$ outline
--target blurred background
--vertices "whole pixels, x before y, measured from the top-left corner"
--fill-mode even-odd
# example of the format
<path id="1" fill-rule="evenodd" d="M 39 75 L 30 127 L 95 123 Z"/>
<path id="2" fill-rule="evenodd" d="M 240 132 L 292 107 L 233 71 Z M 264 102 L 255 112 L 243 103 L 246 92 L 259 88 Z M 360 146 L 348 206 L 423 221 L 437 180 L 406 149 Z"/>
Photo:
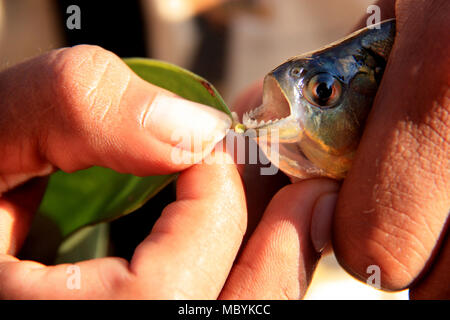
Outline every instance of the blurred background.
<path id="1" fill-rule="evenodd" d="M 238 95 L 247 87 L 264 76 L 270 70 L 288 58 L 320 47 L 347 35 L 366 14 L 367 7 L 376 1 L 363 0 L 154 0 L 102 1 L 30 0 L 0 0 L 0 70 L 55 48 L 80 44 L 97 44 L 123 57 L 141 56 L 165 60 L 189 69 L 211 81 L 222 94 L 227 104 L 231 106 Z M 306 299 L 408 299 L 407 291 L 396 293 L 386 293 L 371 288 L 351 278 L 337 263 L 331 254 L 321 259 Z M 163 191 L 137 212 L 113 222 L 98 232 L 107 233 L 112 243 L 104 248 L 109 252 L 129 259 L 136 245 L 146 236 L 164 206 L 174 198 L 173 186 Z M 81 12 L 81 28 L 69 30 L 65 24 L 70 15 L 66 9 L 73 4 L 79 5 Z M 28 240 L 28 245 L 37 241 L 31 234 Z"/>

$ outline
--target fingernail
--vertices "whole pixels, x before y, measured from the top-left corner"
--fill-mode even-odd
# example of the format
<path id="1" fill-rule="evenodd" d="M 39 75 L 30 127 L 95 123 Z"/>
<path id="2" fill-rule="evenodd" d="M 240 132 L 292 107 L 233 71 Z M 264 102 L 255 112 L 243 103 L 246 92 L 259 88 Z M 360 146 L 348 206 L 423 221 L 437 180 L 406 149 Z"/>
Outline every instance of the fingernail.
<path id="1" fill-rule="evenodd" d="M 224 138 L 232 123 L 231 118 L 225 113 L 208 106 L 197 103 L 173 96 L 157 95 L 154 100 L 144 120 L 144 126 L 152 131 L 156 137 L 162 141 L 184 149 L 190 150 L 194 152 L 199 152 L 216 143 Z M 202 150 L 192 150 L 194 142 L 200 141 Z"/>
<path id="2" fill-rule="evenodd" d="M 331 229 L 333 216 L 338 196 L 337 193 L 327 193 L 320 196 L 316 203 L 314 208 L 311 223 L 311 239 L 314 247 L 317 252 L 322 252 L 329 242 L 331 237 Z"/>

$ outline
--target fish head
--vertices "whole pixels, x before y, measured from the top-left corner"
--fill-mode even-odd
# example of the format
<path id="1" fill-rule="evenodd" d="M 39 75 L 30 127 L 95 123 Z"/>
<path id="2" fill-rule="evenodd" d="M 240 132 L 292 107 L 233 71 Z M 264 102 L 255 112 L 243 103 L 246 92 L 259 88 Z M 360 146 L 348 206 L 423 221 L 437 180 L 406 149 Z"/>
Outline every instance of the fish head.
<path id="1" fill-rule="evenodd" d="M 279 144 L 280 169 L 296 177 L 326 176 L 338 179 L 344 178 L 350 167 L 383 74 L 394 39 L 395 21 L 389 20 L 380 24 L 378 29 L 365 28 L 340 41 L 319 50 L 291 58 L 267 74 L 264 80 L 263 97 L 262 105 L 244 115 L 243 122 L 247 128 L 254 129 L 259 140 Z M 276 135 L 266 133 L 277 131 Z"/>

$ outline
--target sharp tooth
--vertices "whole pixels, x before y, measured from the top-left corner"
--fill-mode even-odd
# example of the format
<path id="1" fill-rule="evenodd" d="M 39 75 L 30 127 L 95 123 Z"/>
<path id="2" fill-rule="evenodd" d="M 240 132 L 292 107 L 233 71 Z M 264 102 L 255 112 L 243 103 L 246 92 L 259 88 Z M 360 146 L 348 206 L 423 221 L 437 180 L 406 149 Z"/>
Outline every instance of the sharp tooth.
<path id="1" fill-rule="evenodd" d="M 247 112 L 245 112 L 243 116 L 243 120 L 241 121 L 245 124 L 249 119 L 249 116 Z"/>
<path id="2" fill-rule="evenodd" d="M 252 119 L 251 118 L 248 122 L 248 127 L 253 128 L 255 128 L 258 124 L 258 122 L 256 120 Z"/>

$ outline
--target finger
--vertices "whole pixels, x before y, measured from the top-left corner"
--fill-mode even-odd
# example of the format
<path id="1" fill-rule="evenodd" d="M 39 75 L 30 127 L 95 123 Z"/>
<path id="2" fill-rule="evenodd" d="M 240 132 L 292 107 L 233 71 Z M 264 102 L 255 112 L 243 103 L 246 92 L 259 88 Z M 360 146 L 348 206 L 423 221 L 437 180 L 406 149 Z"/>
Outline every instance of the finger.
<path id="1" fill-rule="evenodd" d="M 370 265 L 380 266 L 382 288 L 396 290 L 405 288 L 418 278 L 425 266 L 431 262 L 448 215 L 450 205 L 448 160 L 449 150 L 449 109 L 450 63 L 447 52 L 450 48 L 449 39 L 441 40 L 440 32 L 450 27 L 446 13 L 450 8 L 449 1 L 412 2 L 408 1 L 397 1 L 397 35 L 389 61 L 352 168 L 343 185 L 334 223 L 334 249 L 339 262 L 350 272 L 363 281 L 369 276 L 366 271 Z"/>
<path id="2" fill-rule="evenodd" d="M 39 263 L 30 261 L 21 261 L 13 257 L 17 252 L 25 238 L 32 219 L 33 214 L 37 209 L 44 193 L 47 178 L 36 178 L 17 188 L 4 194 L 0 199 L 0 299 L 85 299 L 93 297 L 101 299 L 111 298 L 115 295 L 125 297 L 132 294 L 124 290 L 126 280 L 130 278 L 126 262 L 120 259 L 112 258 L 93 260 L 73 265 L 66 264 L 52 267 L 47 267 Z M 79 276 L 79 288 L 76 281 L 72 281 L 71 276 Z M 74 270 L 80 271 L 73 275 Z"/>
<path id="3" fill-rule="evenodd" d="M 446 300 L 450 299 L 450 275 L 448 271 L 450 264 L 450 242 L 448 230 L 446 236 L 443 242 L 443 246 L 435 259 L 432 263 L 432 265 L 428 267 L 429 273 L 425 274 L 423 279 L 416 284 L 413 285 L 409 292 L 410 298 L 415 300 L 419 299 L 426 300 Z"/>
<path id="4" fill-rule="evenodd" d="M 247 231 L 243 241 L 244 245 L 249 238 L 250 238 L 261 219 L 267 207 L 271 200 L 279 190 L 290 183 L 289 178 L 280 171 L 274 175 L 262 175 L 261 172 L 263 165 L 257 164 L 253 165 L 249 164 L 245 166 L 243 177 L 245 188 L 248 214 Z M 250 148 L 250 150 L 255 150 L 254 148 Z"/>
<path id="5" fill-rule="evenodd" d="M 134 284 L 136 280 L 129 271 L 127 262 L 119 258 L 106 258 L 90 260 L 74 264 L 63 264 L 55 266 L 45 266 L 39 263 L 31 261 L 21 261 L 9 255 L 0 254 L 0 298 L 9 300 L 16 299 L 104 299 L 114 299 L 139 298 L 135 293 Z"/>
<path id="6" fill-rule="evenodd" d="M 232 122 L 227 115 L 212 108 L 178 98 L 173 94 L 141 79 L 135 74 L 114 54 L 95 46 L 77 46 L 54 51 L 0 73 L 0 151 L 2 158 L 0 165 L 0 192 L 9 189 L 33 176 L 46 175 L 55 167 L 70 172 L 94 165 L 108 167 L 117 171 L 142 175 L 160 174 L 180 171 L 199 159 L 199 154 L 210 152 L 217 141 L 221 140 Z"/>
<path id="7" fill-rule="evenodd" d="M 339 186 L 336 182 L 326 179 L 314 179 L 299 182 L 285 187 L 277 193 L 270 203 L 262 219 L 232 271 L 220 297 L 224 299 L 297 299 L 303 297 L 311 280 L 313 272 L 320 255 L 316 251 L 311 238 L 312 220 L 316 220 L 314 228 L 323 230 L 319 232 L 315 231 L 315 236 L 319 236 L 320 241 L 315 240 L 316 243 L 321 243 L 326 236 L 320 232 L 329 232 L 329 228 L 322 228 L 323 223 L 317 223 L 323 219 L 328 219 L 328 226 L 331 226 L 331 214 L 326 211 L 334 212 L 334 203 Z"/>
<path id="8" fill-rule="evenodd" d="M 160 219 L 156 223 L 151 233 L 136 250 L 131 262 L 131 270 L 140 279 L 146 282 L 145 288 L 165 288 L 157 298 L 168 299 L 178 298 L 191 299 L 216 299 L 224 284 L 240 246 L 246 226 L 246 210 L 242 182 L 235 165 L 225 164 L 200 164 L 188 169 L 181 174 L 177 182 L 177 201 L 165 208 Z M 219 157 L 225 157 L 223 161 L 231 159 L 227 154 L 215 154 Z M 145 295 L 155 298 L 149 290 Z"/>
<path id="9" fill-rule="evenodd" d="M 0 198 L 0 253 L 16 255 L 26 237 L 29 228 L 32 220 L 33 214 L 37 209 L 42 198 L 48 180 L 44 178 L 36 178 L 21 186 L 7 193 Z"/>
<path id="10" fill-rule="evenodd" d="M 136 250 L 130 265 L 124 260 L 117 258 L 106 258 L 86 261 L 72 265 L 67 264 L 50 267 L 31 261 L 22 261 L 0 252 L 0 298 L 15 299 L 68 299 L 157 298 L 216 298 L 222 288 L 240 245 L 245 228 L 246 212 L 242 183 L 235 164 L 201 164 L 193 167 L 182 173 L 178 180 L 177 201 L 167 207 L 153 229 L 151 234 Z M 73 279 L 75 275 L 80 276 L 79 287 Z M 230 161 L 230 157 L 223 155 L 226 161 Z"/>

